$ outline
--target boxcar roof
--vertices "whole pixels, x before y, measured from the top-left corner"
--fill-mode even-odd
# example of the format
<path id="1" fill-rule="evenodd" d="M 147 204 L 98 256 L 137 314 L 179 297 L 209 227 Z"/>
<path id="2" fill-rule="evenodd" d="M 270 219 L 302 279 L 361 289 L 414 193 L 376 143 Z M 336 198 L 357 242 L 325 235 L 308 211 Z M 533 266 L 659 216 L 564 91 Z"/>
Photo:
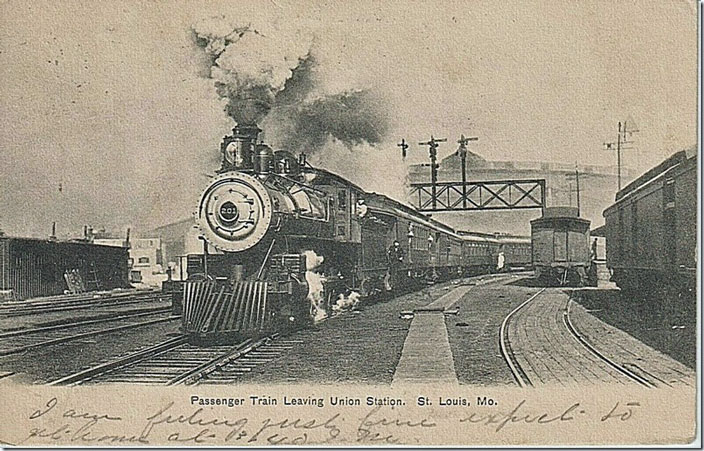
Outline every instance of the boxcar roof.
<path id="1" fill-rule="evenodd" d="M 690 158 L 695 158 L 697 154 L 696 150 L 681 151 L 674 154 L 627 185 L 616 194 L 616 201 L 620 200 L 630 193 L 647 184 L 653 180 L 658 179 L 672 168 L 684 162 Z"/>
<path id="2" fill-rule="evenodd" d="M 606 215 L 607 212 L 636 195 L 644 189 L 654 183 L 664 178 L 669 174 L 674 171 L 682 164 L 686 162 L 691 158 L 695 158 L 697 154 L 695 153 L 691 156 L 687 155 L 687 151 L 681 151 L 669 158 L 659 165 L 647 172 L 623 189 L 617 193 L 616 200 L 613 204 L 604 210 L 603 214 Z"/>

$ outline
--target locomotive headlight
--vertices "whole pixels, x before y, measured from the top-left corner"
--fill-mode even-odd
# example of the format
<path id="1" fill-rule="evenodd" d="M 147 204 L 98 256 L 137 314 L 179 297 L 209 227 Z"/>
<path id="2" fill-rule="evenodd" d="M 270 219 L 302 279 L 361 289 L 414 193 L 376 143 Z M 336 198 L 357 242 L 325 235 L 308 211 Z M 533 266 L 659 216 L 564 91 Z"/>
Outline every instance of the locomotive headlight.
<path id="1" fill-rule="evenodd" d="M 220 250 L 232 252 L 246 250 L 259 242 L 267 231 L 272 219 L 271 199 L 265 187 L 255 178 L 247 174 L 235 172 L 223 174 L 215 178 L 206 189 L 201 197 L 197 214 L 197 222 L 206 240 Z"/>

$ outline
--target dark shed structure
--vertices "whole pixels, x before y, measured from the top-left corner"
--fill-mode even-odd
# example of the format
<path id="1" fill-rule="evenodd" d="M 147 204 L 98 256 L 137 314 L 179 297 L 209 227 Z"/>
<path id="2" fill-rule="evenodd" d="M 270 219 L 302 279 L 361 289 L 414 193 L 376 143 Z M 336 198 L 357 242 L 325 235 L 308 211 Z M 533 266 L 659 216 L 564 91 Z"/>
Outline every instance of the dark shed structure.
<path id="1" fill-rule="evenodd" d="M 87 291 L 128 287 L 128 248 L 99 245 L 87 242 L 73 241 L 58 241 L 0 236 L 0 289 L 14 299 L 25 299 L 35 297 L 62 294 L 69 289 L 66 274 L 79 274 Z"/>

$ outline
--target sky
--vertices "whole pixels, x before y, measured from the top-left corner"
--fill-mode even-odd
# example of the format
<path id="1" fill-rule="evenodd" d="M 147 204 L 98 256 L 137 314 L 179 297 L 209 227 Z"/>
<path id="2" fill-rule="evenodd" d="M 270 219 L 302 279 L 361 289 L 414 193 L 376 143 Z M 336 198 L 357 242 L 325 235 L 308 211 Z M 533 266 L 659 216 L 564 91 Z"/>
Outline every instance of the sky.
<path id="1" fill-rule="evenodd" d="M 584 164 L 615 164 L 615 155 L 603 149 L 603 142 L 616 139 L 617 123 L 631 117 L 638 127 L 633 150 L 624 151 L 624 164 L 643 172 L 672 153 L 697 143 L 697 54 L 696 3 L 687 1 L 479 2 L 305 2 L 284 0 L 208 2 L 119 2 L 0 1 L 0 151 L 0 228 L 10 235 L 47 236 L 56 220 L 59 236 L 79 236 L 84 224 L 116 231 L 131 227 L 141 230 L 191 216 L 209 175 L 219 167 L 219 142 L 234 127 L 209 75 L 211 61 L 194 40 L 192 26 L 222 15 L 236 24 L 254 24 L 270 33 L 303 32 L 312 37 L 321 91 L 367 90 L 382 104 L 388 125 L 380 143 L 347 147 L 333 140 L 310 160 L 351 179 L 363 188 L 402 197 L 407 164 L 427 161 L 427 149 L 416 144 L 432 135 L 450 139 L 439 150 L 441 158 L 455 151 L 459 134 L 479 136 L 469 149 L 491 160 L 534 160 Z M 402 137 L 412 144 L 407 161 L 401 161 L 396 144 Z"/>

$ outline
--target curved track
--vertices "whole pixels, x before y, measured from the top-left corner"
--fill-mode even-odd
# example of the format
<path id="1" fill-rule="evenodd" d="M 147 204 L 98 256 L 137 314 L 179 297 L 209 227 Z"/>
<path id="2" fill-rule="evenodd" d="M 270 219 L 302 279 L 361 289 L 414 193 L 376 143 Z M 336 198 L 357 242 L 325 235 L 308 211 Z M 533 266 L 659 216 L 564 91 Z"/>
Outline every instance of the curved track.
<path id="1" fill-rule="evenodd" d="M 603 382 L 624 384 L 635 383 L 648 388 L 656 387 L 654 383 L 620 365 L 598 350 L 579 334 L 571 322 L 570 313 L 570 298 L 557 288 L 547 291 L 543 288 L 513 310 L 505 317 L 500 329 L 500 351 L 519 387 L 553 384 L 566 385 L 597 383 Z"/>
<path id="2" fill-rule="evenodd" d="M 501 353 L 509 368 L 517 384 L 522 388 L 524 388 L 528 385 L 532 385 L 529 378 L 522 369 L 519 363 L 515 358 L 507 336 L 508 328 L 508 324 L 511 318 L 522 308 L 545 290 L 545 287 L 530 297 L 509 313 L 504 319 L 500 327 L 500 347 Z"/>

